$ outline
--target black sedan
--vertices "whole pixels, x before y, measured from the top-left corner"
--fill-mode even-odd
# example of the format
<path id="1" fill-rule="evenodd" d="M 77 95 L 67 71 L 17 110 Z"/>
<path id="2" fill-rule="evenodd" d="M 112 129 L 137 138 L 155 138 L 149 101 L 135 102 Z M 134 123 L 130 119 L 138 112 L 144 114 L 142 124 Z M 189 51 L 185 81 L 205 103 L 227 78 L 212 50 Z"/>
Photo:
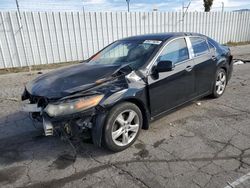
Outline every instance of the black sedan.
<path id="1" fill-rule="evenodd" d="M 89 134 L 96 146 L 105 146 L 112 151 L 121 151 L 133 144 L 138 136 L 141 128 L 149 129 L 149 122 L 158 116 L 170 111 L 190 101 L 209 95 L 216 98 L 222 96 L 232 73 L 232 56 L 228 47 L 219 44 L 207 36 L 193 33 L 165 33 L 163 34 L 151 34 L 131 37 L 119 40 L 114 42 L 87 60 L 79 64 L 55 70 L 40 76 L 26 85 L 22 98 L 25 102 L 22 110 L 30 112 L 32 118 L 43 123 L 45 135 L 63 135 L 69 138 L 78 136 L 86 138 Z"/>

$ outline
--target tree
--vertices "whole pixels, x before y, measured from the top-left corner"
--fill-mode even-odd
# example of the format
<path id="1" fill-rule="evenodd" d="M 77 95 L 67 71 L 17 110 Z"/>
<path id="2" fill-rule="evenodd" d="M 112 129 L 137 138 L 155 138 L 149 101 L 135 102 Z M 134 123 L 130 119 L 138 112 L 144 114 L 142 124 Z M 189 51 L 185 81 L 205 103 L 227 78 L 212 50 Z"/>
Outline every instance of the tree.
<path id="1" fill-rule="evenodd" d="M 203 0 L 204 2 L 204 4 L 205 12 L 209 12 L 213 3 L 213 0 Z"/>

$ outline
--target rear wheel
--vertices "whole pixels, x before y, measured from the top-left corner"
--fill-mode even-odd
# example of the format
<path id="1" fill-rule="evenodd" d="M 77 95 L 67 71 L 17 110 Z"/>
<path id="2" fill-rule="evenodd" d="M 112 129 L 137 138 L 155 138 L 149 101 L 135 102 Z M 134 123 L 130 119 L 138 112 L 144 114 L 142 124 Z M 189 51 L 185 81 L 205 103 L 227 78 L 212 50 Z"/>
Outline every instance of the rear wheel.
<path id="1" fill-rule="evenodd" d="M 226 87 L 227 81 L 227 75 L 224 69 L 220 68 L 221 69 L 218 69 L 216 73 L 216 77 L 214 85 L 213 94 L 212 92 L 212 97 L 217 98 L 223 95 L 224 92 Z"/>
<path id="2" fill-rule="evenodd" d="M 107 119 L 104 131 L 104 140 L 105 146 L 109 149 L 113 151 L 121 151 L 127 148 L 134 143 L 139 134 L 140 130 L 142 126 L 142 114 L 140 110 L 135 104 L 127 102 L 125 102 L 113 107 L 108 116 Z"/>

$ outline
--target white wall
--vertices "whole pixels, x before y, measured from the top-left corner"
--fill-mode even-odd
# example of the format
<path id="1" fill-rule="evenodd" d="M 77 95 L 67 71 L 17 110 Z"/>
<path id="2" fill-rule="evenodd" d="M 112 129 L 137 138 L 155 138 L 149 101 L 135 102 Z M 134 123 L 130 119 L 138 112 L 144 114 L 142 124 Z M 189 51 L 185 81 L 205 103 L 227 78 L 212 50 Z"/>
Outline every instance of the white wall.
<path id="1" fill-rule="evenodd" d="M 250 12 L 212 12 L 208 13 L 202 12 L 188 12 L 185 16 L 182 22 L 182 12 L 133 12 L 129 13 L 125 12 L 88 12 L 84 13 L 80 12 L 21 12 L 21 19 L 17 12 L 0 12 L 0 68 L 16 67 L 43 64 L 72 61 L 85 59 L 115 40 L 133 35 L 138 35 L 148 33 L 171 32 L 176 32 L 180 31 L 201 33 L 211 37 L 221 43 L 225 43 L 229 41 L 236 42 L 250 41 Z"/>

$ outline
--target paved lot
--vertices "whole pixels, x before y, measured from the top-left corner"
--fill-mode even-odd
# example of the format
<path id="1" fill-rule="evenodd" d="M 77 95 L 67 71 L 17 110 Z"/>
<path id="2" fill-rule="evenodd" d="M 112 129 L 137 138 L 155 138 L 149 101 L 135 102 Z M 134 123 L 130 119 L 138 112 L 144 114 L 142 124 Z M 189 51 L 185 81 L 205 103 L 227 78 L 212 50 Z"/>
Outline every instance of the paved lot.
<path id="1" fill-rule="evenodd" d="M 245 60 L 246 61 L 250 62 L 250 45 L 243 45 L 241 46 L 232 47 L 231 49 L 233 55 L 234 53 L 234 58 L 237 59 Z"/>
<path id="2" fill-rule="evenodd" d="M 175 112 L 152 123 L 149 131 L 142 131 L 137 142 L 131 148 L 119 153 L 111 153 L 103 149 L 94 147 L 91 143 L 82 143 L 77 146 L 76 156 L 70 144 L 66 143 L 55 137 L 44 137 L 41 130 L 34 127 L 26 114 L 19 111 L 19 97 L 23 89 L 23 84 L 37 76 L 35 72 L 31 74 L 27 73 L 10 74 L 0 76 L 0 187 L 158 187 L 224 187 L 243 176 L 241 180 L 248 179 L 244 175 L 250 172 L 250 64 L 234 66 L 234 74 L 223 97 L 215 100 L 205 99 L 200 100 L 201 106 L 195 102 Z M 250 178 L 239 185 L 236 187 L 250 187 Z"/>

